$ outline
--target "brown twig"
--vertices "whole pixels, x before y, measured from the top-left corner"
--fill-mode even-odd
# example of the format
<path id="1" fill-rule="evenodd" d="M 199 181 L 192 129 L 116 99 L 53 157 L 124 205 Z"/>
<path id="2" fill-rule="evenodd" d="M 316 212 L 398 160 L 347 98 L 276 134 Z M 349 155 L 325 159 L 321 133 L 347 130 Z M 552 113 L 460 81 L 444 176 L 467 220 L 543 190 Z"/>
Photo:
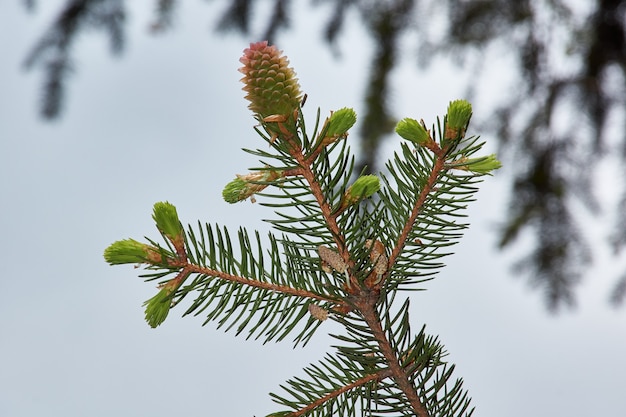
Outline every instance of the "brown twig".
<path id="1" fill-rule="evenodd" d="M 410 232 L 414 226 L 416 220 L 419 215 L 424 204 L 428 196 L 434 188 L 440 173 L 445 170 L 445 161 L 446 149 L 442 149 L 437 146 L 437 148 L 431 149 L 436 156 L 436 159 L 430 174 L 426 183 L 422 189 L 413 207 L 412 211 L 401 232 L 389 258 L 389 264 L 390 266 L 394 265 L 397 258 L 404 247 Z"/>
<path id="2" fill-rule="evenodd" d="M 428 412 L 411 383 L 407 374 L 400 364 L 400 360 L 390 343 L 384 331 L 379 317 L 376 311 L 376 304 L 378 296 L 377 292 L 363 290 L 359 296 L 355 297 L 354 303 L 355 307 L 363 316 L 379 346 L 389 366 L 392 376 L 398 387 L 404 393 L 411 404 L 417 417 L 429 417 Z M 434 188 L 439 175 L 445 168 L 445 161 L 446 149 L 441 149 L 433 141 L 434 145 L 428 148 L 436 155 L 436 160 L 428 179 L 415 202 L 412 211 L 403 228 L 389 258 L 388 264 L 391 269 L 405 244 L 417 218 L 423 207 L 429 194 Z"/>
<path id="3" fill-rule="evenodd" d="M 332 235 L 333 235 L 338 252 L 350 270 L 354 265 L 354 261 L 351 259 L 339 226 L 337 222 L 337 217 L 338 213 L 333 213 L 331 205 L 326 200 L 321 186 L 317 181 L 311 168 L 312 160 L 305 157 L 301 149 L 294 150 L 291 154 L 301 167 L 300 173 L 308 183 L 312 193 L 317 202 L 319 207 Z M 354 276 L 350 274 L 350 282 L 346 282 L 346 289 L 356 288 L 360 285 Z"/>
<path id="4" fill-rule="evenodd" d="M 360 311 L 378 343 L 382 353 L 386 360 L 393 379 L 409 401 L 417 417 L 427 417 L 430 415 L 422 402 L 413 386 L 410 382 L 407 374 L 400 364 L 399 359 L 394 349 L 391 345 L 384 331 L 376 310 L 376 298 L 365 296 L 355 302 L 356 308 Z"/>
<path id="5" fill-rule="evenodd" d="M 297 417 L 302 416 L 320 406 L 326 402 L 338 396 L 355 388 L 366 384 L 373 381 L 380 381 L 393 375 L 392 374 L 390 369 L 383 369 L 376 373 L 368 375 L 359 379 L 332 392 L 331 392 L 315 401 L 303 408 L 290 414 L 289 417 Z"/>
<path id="6" fill-rule="evenodd" d="M 337 305 L 342 306 L 347 304 L 336 299 L 327 297 L 305 290 L 282 285 L 279 285 L 268 282 L 251 279 L 236 275 L 229 274 L 216 270 L 192 264 L 187 264 L 183 268 L 190 273 L 195 273 L 215 277 L 228 281 L 235 282 L 253 287 L 267 290 L 279 293 L 333 303 Z"/>

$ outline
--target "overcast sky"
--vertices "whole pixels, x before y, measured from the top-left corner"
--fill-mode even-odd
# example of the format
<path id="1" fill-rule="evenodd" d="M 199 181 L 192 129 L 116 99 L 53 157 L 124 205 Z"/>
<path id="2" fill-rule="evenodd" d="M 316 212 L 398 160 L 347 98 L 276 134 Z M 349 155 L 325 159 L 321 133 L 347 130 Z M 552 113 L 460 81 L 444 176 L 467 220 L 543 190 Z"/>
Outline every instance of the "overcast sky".
<path id="1" fill-rule="evenodd" d="M 93 416 L 262 416 L 280 409 L 271 402 L 268 392 L 280 392 L 279 384 L 300 373 L 301 367 L 322 358 L 332 340 L 324 333 L 339 330 L 327 321 L 307 348 L 292 349 L 290 342 L 263 344 L 217 330 L 213 324 L 201 328 L 202 318 L 180 317 L 183 309 L 174 309 L 164 324 L 153 330 L 144 322 L 142 303 L 156 293 L 153 283 L 143 283 L 132 266 L 109 267 L 101 253 L 114 240 L 158 236 L 150 216 L 153 202 L 168 200 L 176 205 L 183 223 L 208 222 L 268 230 L 260 220 L 272 213 L 258 204 L 227 205 L 220 197 L 223 185 L 256 162 L 239 148 L 261 146 L 239 82 L 239 55 L 252 39 L 216 36 L 211 30 L 222 3 L 181 2 L 175 30 L 157 37 L 148 33 L 153 2 L 130 2 L 126 50 L 119 60 L 110 57 L 106 35 L 92 31 L 75 46 L 75 71 L 69 83 L 63 116 L 52 123 L 40 120 L 37 109 L 42 78 L 40 71 L 22 72 L 23 57 L 52 20 L 61 0 L 40 2 L 37 14 L 27 14 L 16 0 L 0 3 L 0 133 L 1 257 L 0 278 L 0 416 Z M 516 254 L 496 252 L 494 228 L 504 211 L 507 173 L 506 169 L 484 183 L 469 213 L 472 226 L 437 279 L 427 284 L 428 291 L 412 294 L 412 319 L 415 330 L 425 322 L 430 332 L 440 336 L 481 417 L 569 416 L 623 417 L 626 406 L 626 311 L 609 308 L 606 299 L 617 269 L 603 258 L 580 290 L 579 309 L 554 316 L 546 314 L 540 293 L 529 288 L 524 278 L 512 276 L 509 267 Z M 317 16 L 325 15 L 303 1 L 291 30 L 278 44 L 290 58 L 308 98 L 308 109 L 322 108 L 322 113 L 349 105 L 359 112 L 369 53 L 367 36 L 354 24 L 340 43 L 344 58 L 337 62 L 321 40 Z M 398 116 L 422 117 L 429 123 L 462 93 L 462 69 L 440 66 L 425 75 L 408 60 L 395 73 L 392 105 Z"/>

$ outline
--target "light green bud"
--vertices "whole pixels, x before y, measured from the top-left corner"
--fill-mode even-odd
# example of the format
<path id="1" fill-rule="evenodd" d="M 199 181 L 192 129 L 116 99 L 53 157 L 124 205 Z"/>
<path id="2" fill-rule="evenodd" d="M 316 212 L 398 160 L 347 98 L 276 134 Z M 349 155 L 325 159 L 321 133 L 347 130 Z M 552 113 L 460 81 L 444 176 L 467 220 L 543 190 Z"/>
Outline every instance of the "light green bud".
<path id="1" fill-rule="evenodd" d="M 236 178 L 225 186 L 222 192 L 222 195 L 225 201 L 232 204 L 244 200 L 254 193 L 248 189 L 248 183 L 244 180 L 240 178 Z"/>
<path id="2" fill-rule="evenodd" d="M 410 118 L 405 118 L 400 120 L 396 126 L 395 131 L 402 137 L 419 145 L 423 145 L 430 140 L 430 136 L 428 132 L 421 123 L 414 119 Z"/>
<path id="3" fill-rule="evenodd" d="M 124 239 L 126 240 L 116 241 L 104 250 L 104 259 L 111 265 L 146 263 L 158 264 L 162 262 L 162 257 L 157 248 L 153 247 L 153 246 L 141 243 L 133 239 Z"/>
<path id="4" fill-rule="evenodd" d="M 355 123 L 357 118 L 356 114 L 353 109 L 349 108 L 342 108 L 332 113 L 327 123 L 326 137 L 337 138 L 344 136 L 347 132 Z"/>
<path id="5" fill-rule="evenodd" d="M 491 171 L 501 168 L 502 165 L 500 161 L 497 159 L 495 153 L 487 156 L 478 158 L 472 158 L 467 160 L 466 166 L 469 171 L 481 174 L 491 174 Z"/>
<path id="6" fill-rule="evenodd" d="M 365 175 L 358 178 L 348 189 L 347 193 L 354 197 L 367 198 L 372 196 L 375 192 L 379 191 L 380 187 L 380 181 L 378 177 L 374 175 Z"/>
<path id="7" fill-rule="evenodd" d="M 155 328 L 164 322 L 169 313 L 171 305 L 171 294 L 173 290 L 166 285 L 155 296 L 144 302 L 143 306 L 145 306 L 145 319 L 152 328 Z"/>
<path id="8" fill-rule="evenodd" d="M 172 241 L 177 241 L 182 238 L 183 232 L 183 228 L 178 216 L 175 206 L 168 202 L 158 202 L 154 204 L 153 213 L 153 218 L 155 221 L 158 229 Z"/>
<path id="9" fill-rule="evenodd" d="M 245 175 L 239 175 L 225 186 L 222 192 L 222 195 L 225 201 L 231 204 L 242 201 L 262 191 L 273 181 L 283 176 L 283 171 L 266 170 L 264 171 L 253 172 Z"/>
<path id="10" fill-rule="evenodd" d="M 468 101 L 460 99 L 450 102 L 447 113 L 446 122 L 446 126 L 444 134 L 444 139 L 449 140 L 455 140 L 463 137 L 472 115 L 472 106 Z"/>
<path id="11" fill-rule="evenodd" d="M 345 192 L 339 209 L 340 212 L 349 206 L 357 203 L 363 199 L 371 197 L 375 193 L 379 191 L 380 187 L 380 181 L 378 177 L 374 175 L 365 175 L 358 178 Z"/>
<path id="12" fill-rule="evenodd" d="M 466 100 L 460 99 L 450 102 L 448 107 L 447 116 L 447 122 L 449 127 L 460 129 L 464 129 L 469 122 L 472 115 L 472 105 Z"/>

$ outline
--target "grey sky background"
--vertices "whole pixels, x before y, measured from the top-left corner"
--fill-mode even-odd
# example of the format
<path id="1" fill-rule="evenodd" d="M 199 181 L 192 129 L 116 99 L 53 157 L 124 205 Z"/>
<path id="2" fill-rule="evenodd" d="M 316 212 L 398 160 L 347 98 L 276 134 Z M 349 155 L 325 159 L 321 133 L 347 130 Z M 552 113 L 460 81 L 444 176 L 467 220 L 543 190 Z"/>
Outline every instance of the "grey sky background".
<path id="1" fill-rule="evenodd" d="M 301 367 L 321 359 L 333 341 L 325 333 L 340 330 L 327 321 L 307 348 L 292 349 L 290 342 L 262 344 L 215 329 L 214 323 L 201 328 L 202 318 L 180 317 L 185 307 L 174 309 L 165 323 L 154 331 L 144 322 L 142 303 L 156 293 L 153 283 L 144 283 L 132 267 L 109 267 L 102 258 L 103 249 L 115 240 L 158 236 L 150 215 L 154 202 L 167 200 L 176 205 L 183 223 L 208 222 L 268 230 L 260 220 L 272 214 L 258 204 L 227 205 L 221 198 L 222 186 L 256 162 L 239 148 L 264 146 L 253 130 L 254 124 L 241 90 L 238 57 L 253 38 L 216 36 L 211 30 L 221 5 L 181 2 L 175 30 L 158 37 L 148 34 L 153 2 L 130 2 L 126 49 L 120 60 L 110 57 L 107 37 L 97 31 L 82 37 L 75 47 L 75 70 L 67 91 L 66 110 L 58 121 L 44 123 L 36 113 L 42 75 L 37 71 L 23 72 L 21 65 L 26 54 L 52 20 L 61 1 L 39 2 L 38 12 L 29 16 L 16 1 L 0 3 L 0 47 L 4 55 L 0 67 L 0 229 L 3 233 L 0 243 L 0 417 L 51 416 L 263 416 L 278 409 L 267 394 L 289 378 L 301 374 Z M 626 408 L 626 310 L 612 310 L 605 301 L 618 269 L 609 255 L 600 251 L 592 276 L 582 286 L 578 309 L 555 316 L 547 315 L 539 293 L 529 289 L 524 279 L 514 279 L 509 267 L 516 254 L 495 252 L 495 226 L 502 217 L 507 189 L 506 168 L 482 184 L 477 200 L 468 211 L 471 227 L 438 277 L 426 286 L 429 291 L 412 294 L 412 322 L 417 330 L 423 323 L 443 341 L 481 417 L 564 416 L 623 416 Z M 299 77 L 311 116 L 321 106 L 323 115 L 346 105 L 361 111 L 362 86 L 369 58 L 368 38 L 356 23 L 340 41 L 343 58 L 337 62 L 321 40 L 318 18 L 326 14 L 304 2 L 297 11 L 293 30 L 281 36 L 278 46 L 286 52 Z M 424 118 L 429 123 L 445 111 L 448 101 L 461 97 L 464 71 L 438 62 L 428 73 L 417 72 L 409 44 L 406 59 L 395 74 L 392 104 L 398 117 Z M 494 96 L 501 93 L 496 83 L 506 71 L 494 66 L 490 81 Z M 473 112 L 482 119 L 489 106 L 477 102 Z M 594 225 L 586 233 L 603 235 L 603 225 Z"/>

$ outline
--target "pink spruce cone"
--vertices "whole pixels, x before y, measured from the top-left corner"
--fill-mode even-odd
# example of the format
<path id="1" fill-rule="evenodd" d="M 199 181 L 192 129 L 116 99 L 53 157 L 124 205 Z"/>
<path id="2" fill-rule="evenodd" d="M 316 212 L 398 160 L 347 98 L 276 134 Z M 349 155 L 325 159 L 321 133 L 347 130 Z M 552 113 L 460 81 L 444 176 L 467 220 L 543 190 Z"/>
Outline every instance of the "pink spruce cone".
<path id="1" fill-rule="evenodd" d="M 245 75 L 241 80 L 245 85 L 243 89 L 247 94 L 245 98 L 250 101 L 249 108 L 256 114 L 263 118 L 273 115 L 290 115 L 300 105 L 302 94 L 294 70 L 288 66 L 289 62 L 286 56 L 273 45 L 269 46 L 267 41 L 250 43 L 250 47 L 245 49 L 240 61 L 244 66 L 238 70 Z"/>

